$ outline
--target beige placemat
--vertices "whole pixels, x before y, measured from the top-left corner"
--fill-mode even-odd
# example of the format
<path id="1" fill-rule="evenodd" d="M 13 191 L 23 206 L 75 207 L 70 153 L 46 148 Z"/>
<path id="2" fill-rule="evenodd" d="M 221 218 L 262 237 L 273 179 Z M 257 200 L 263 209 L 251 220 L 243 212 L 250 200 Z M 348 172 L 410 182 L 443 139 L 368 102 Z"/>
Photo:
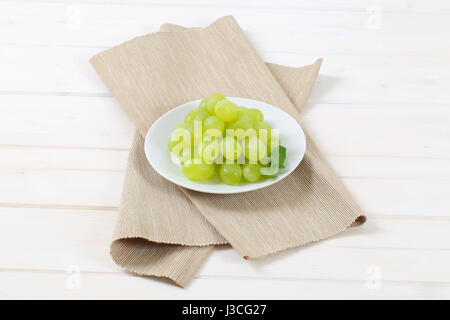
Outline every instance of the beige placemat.
<path id="1" fill-rule="evenodd" d="M 153 122 L 168 110 L 188 101 L 202 98 L 217 90 L 228 96 L 239 96 L 263 101 L 279 107 L 289 113 L 300 122 L 299 113 L 307 98 L 314 83 L 321 61 L 303 68 L 295 69 L 274 65 L 266 66 L 260 58 L 233 17 L 223 17 L 206 28 L 179 32 L 160 32 L 136 38 L 99 54 L 90 61 L 114 96 L 136 125 L 139 134 L 135 136 L 127 170 L 122 203 L 111 249 L 114 262 L 133 272 L 170 278 L 180 286 L 185 286 L 215 245 L 228 242 L 245 258 L 254 259 L 268 254 L 330 237 L 353 225 L 360 225 L 365 219 L 359 207 L 325 161 L 308 135 L 306 155 L 299 167 L 287 178 L 267 188 L 249 193 L 232 195 L 211 195 L 179 188 L 159 176 L 148 164 L 143 153 L 143 137 Z"/>

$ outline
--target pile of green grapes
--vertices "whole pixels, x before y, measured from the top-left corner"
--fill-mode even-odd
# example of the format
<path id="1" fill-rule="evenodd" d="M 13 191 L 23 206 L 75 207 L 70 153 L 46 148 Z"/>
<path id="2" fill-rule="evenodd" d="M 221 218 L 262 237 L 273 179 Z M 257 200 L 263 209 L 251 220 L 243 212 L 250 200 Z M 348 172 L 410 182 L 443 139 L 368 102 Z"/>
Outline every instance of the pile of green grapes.
<path id="1" fill-rule="evenodd" d="M 168 147 L 172 156 L 180 160 L 182 165 L 182 173 L 189 179 L 194 181 L 209 180 L 217 174 L 223 182 L 229 185 L 237 185 L 242 181 L 251 183 L 256 182 L 268 176 L 276 176 L 280 168 L 284 168 L 283 164 L 286 157 L 286 149 L 280 145 L 278 134 L 264 119 L 264 115 L 260 110 L 236 105 L 220 93 L 215 93 L 201 101 L 198 107 L 190 111 L 186 116 L 184 123 L 178 124 L 173 131 L 168 142 Z"/>

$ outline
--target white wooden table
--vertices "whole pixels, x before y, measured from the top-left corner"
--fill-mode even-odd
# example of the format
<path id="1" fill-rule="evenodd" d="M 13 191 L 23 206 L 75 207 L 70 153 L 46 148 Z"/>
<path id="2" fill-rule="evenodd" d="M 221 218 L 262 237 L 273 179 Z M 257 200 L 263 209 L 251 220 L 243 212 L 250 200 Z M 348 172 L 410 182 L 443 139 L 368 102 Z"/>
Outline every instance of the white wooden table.
<path id="1" fill-rule="evenodd" d="M 172 0 L 167 3 L 157 0 L 58 0 L 0 0 L 0 298 L 446 298 L 450 298 L 450 36 L 450 5 L 448 1 L 392 0 L 377 1 L 331 0 L 309 1 Z M 304 114 L 306 125 L 336 171 L 369 216 L 369 222 L 362 228 L 350 230 L 330 240 L 285 252 L 256 262 L 243 261 L 232 249 L 217 250 L 185 290 L 162 281 L 129 275 L 113 264 L 109 256 L 109 244 L 120 198 L 128 152 L 134 127 L 89 65 L 88 59 L 96 53 L 135 36 L 155 31 L 164 21 L 189 26 L 203 26 L 226 14 L 233 14 L 266 61 L 296 66 L 312 63 L 318 57 L 324 57 L 322 69 Z"/>

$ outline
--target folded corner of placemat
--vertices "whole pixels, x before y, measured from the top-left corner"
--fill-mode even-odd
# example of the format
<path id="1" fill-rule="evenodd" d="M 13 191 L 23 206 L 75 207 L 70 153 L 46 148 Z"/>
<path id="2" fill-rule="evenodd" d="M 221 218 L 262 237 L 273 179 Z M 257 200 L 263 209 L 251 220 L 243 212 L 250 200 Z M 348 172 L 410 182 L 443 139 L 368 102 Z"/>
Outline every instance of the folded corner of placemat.
<path id="1" fill-rule="evenodd" d="M 136 38 L 99 54 L 90 61 L 121 106 L 134 122 L 139 131 L 135 136 L 125 180 L 123 197 L 114 239 L 111 248 L 114 261 L 128 270 L 139 274 L 166 277 L 184 286 L 212 250 L 212 245 L 222 244 L 227 241 L 245 258 L 254 259 L 279 251 L 328 238 L 350 227 L 364 223 L 365 217 L 348 191 L 327 163 L 307 133 L 307 151 L 301 164 L 291 175 L 271 187 L 243 195 L 207 195 L 177 187 L 159 176 L 146 161 L 143 149 L 143 136 L 149 127 L 162 113 L 186 101 L 197 99 L 215 91 L 220 91 L 229 96 L 240 96 L 263 101 L 280 107 L 301 122 L 299 114 L 311 91 L 320 68 L 321 58 L 311 65 L 300 68 L 290 68 L 271 64 L 265 66 L 233 17 L 226 16 L 203 29 L 191 29 L 180 32 L 182 28 L 167 24 L 158 33 Z"/>
<path id="2" fill-rule="evenodd" d="M 110 250 L 111 257 L 116 264 L 135 274 L 146 276 L 162 277 L 172 280 L 175 284 L 184 287 L 195 274 L 197 270 L 213 249 L 213 245 L 227 244 L 226 240 L 212 227 L 198 210 L 180 189 L 173 184 L 166 181 L 153 170 L 145 157 L 144 146 L 144 138 L 136 131 L 129 155 L 124 183 L 121 203 Z"/>
<path id="3" fill-rule="evenodd" d="M 128 272 L 142 276 L 165 278 L 170 280 L 180 287 L 185 287 L 195 275 L 200 267 L 213 250 L 213 246 L 200 246 L 174 245 L 163 243 L 159 243 L 142 238 L 123 238 L 112 241 L 110 249 L 110 253 L 113 260 L 118 266 L 125 268 Z"/>
<path id="4" fill-rule="evenodd" d="M 314 85 L 323 61 L 323 58 L 318 58 L 313 64 L 295 68 L 272 63 L 268 63 L 267 65 L 271 72 L 285 91 L 291 101 L 300 113 L 307 100 Z"/>

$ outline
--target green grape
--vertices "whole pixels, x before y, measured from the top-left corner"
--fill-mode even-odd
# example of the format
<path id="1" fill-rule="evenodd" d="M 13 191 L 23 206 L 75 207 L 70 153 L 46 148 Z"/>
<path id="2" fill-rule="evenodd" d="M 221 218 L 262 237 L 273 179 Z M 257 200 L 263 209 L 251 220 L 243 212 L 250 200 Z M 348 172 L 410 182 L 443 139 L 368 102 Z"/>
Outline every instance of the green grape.
<path id="1" fill-rule="evenodd" d="M 175 140 L 169 139 L 168 143 L 168 147 L 169 151 L 178 156 L 180 155 L 183 150 L 182 138 L 181 137 L 177 140 Z"/>
<path id="2" fill-rule="evenodd" d="M 193 145 L 192 144 L 190 149 L 183 149 L 179 156 L 181 156 L 181 164 L 182 164 L 193 159 L 200 159 L 202 158 L 196 157 L 195 153 L 195 149 Z M 175 153 L 173 150 L 172 153 Z"/>
<path id="3" fill-rule="evenodd" d="M 243 115 L 248 116 L 252 118 L 253 116 L 249 108 L 248 108 L 241 106 L 237 106 L 238 113 L 238 117 L 243 116 Z"/>
<path id="4" fill-rule="evenodd" d="M 201 101 L 198 107 L 199 110 L 206 110 L 207 112 L 207 107 L 205 99 Z"/>
<path id="5" fill-rule="evenodd" d="M 220 93 L 217 92 L 210 95 L 210 96 L 206 98 L 201 101 L 200 105 L 202 108 L 206 108 L 209 113 L 214 115 L 215 113 L 215 106 L 217 102 L 222 100 L 226 99 L 226 97 Z"/>
<path id="6" fill-rule="evenodd" d="M 205 132 L 209 129 L 216 129 L 220 131 L 221 132 L 223 132 L 225 128 L 225 123 L 216 116 L 213 115 L 206 118 L 203 123 L 203 129 Z"/>
<path id="7" fill-rule="evenodd" d="M 268 140 L 267 141 L 267 147 L 268 155 L 270 155 L 272 150 L 280 145 L 280 141 L 277 137 L 273 136 L 269 136 Z"/>
<path id="8" fill-rule="evenodd" d="M 200 108 L 197 108 L 193 109 L 186 115 L 185 120 L 186 123 L 192 123 L 200 111 Z"/>
<path id="9" fill-rule="evenodd" d="M 252 118 L 246 115 L 241 115 L 236 121 L 231 123 L 227 125 L 227 129 L 231 129 L 235 130 L 238 129 L 242 129 L 245 131 L 252 128 L 253 126 L 253 122 Z"/>
<path id="10" fill-rule="evenodd" d="M 217 158 L 221 153 L 220 145 L 217 139 L 204 139 L 200 145 L 198 146 L 199 154 L 201 154 L 202 158 L 205 163 L 210 164 L 214 163 Z"/>
<path id="11" fill-rule="evenodd" d="M 271 126 L 268 123 L 264 122 L 255 122 L 254 126 L 257 131 L 258 138 L 264 142 L 266 143 L 267 151 L 269 155 L 270 153 L 273 148 L 278 146 L 280 142 L 278 138 L 277 137 L 273 135 Z"/>
<path id="12" fill-rule="evenodd" d="M 269 137 L 271 133 L 271 129 L 272 129 L 270 125 L 266 122 L 262 121 L 260 122 L 256 121 L 255 123 L 254 121 L 254 128 L 257 132 L 258 136 L 264 136 L 264 131 L 259 131 L 262 130 L 266 130 L 267 134 L 267 137 Z"/>
<path id="13" fill-rule="evenodd" d="M 226 134 L 225 135 L 227 136 L 236 138 L 239 142 L 243 140 L 244 139 L 246 135 L 246 131 L 242 129 L 238 128 L 239 129 L 231 129 L 227 128 L 226 130 Z"/>
<path id="14" fill-rule="evenodd" d="M 250 112 L 254 121 L 256 122 L 260 122 L 264 121 L 264 116 L 262 112 L 259 109 L 253 108 L 249 110 L 251 111 Z"/>
<path id="15" fill-rule="evenodd" d="M 237 119 L 238 113 L 237 106 L 233 103 L 230 101 L 225 99 L 220 101 L 216 103 L 215 108 L 215 112 L 217 117 L 221 120 L 228 123 L 235 121 Z"/>
<path id="16" fill-rule="evenodd" d="M 238 164 L 223 164 L 220 166 L 219 175 L 223 182 L 229 185 L 237 185 L 241 180 L 242 173 L 241 170 L 241 166 Z"/>
<path id="17" fill-rule="evenodd" d="M 193 124 L 189 123 L 183 123 L 177 125 L 172 133 L 170 138 L 168 142 L 168 147 L 171 152 L 179 156 L 181 153 L 187 146 L 188 141 L 182 140 L 185 138 L 190 140 L 189 144 L 193 146 L 194 133 L 193 135 L 194 128 Z"/>
<path id="18" fill-rule="evenodd" d="M 182 123 L 177 125 L 172 133 L 173 134 L 183 135 L 184 137 L 185 132 L 182 130 L 187 130 L 186 134 L 190 135 L 191 143 L 192 145 L 194 141 L 194 124 L 190 123 Z"/>
<path id="19" fill-rule="evenodd" d="M 188 160 L 183 163 L 182 169 L 182 173 L 189 179 L 195 181 L 205 180 L 209 179 L 213 176 L 214 172 L 214 165 L 212 164 L 200 163 L 196 163 L 192 160 Z"/>
<path id="20" fill-rule="evenodd" d="M 222 154 L 225 158 L 226 160 L 233 161 L 239 158 L 242 152 L 241 145 L 235 138 L 228 136 L 221 141 L 221 148 Z"/>
<path id="21" fill-rule="evenodd" d="M 270 141 L 272 133 L 272 129 L 270 125 L 266 122 L 254 122 L 254 129 L 256 130 L 258 138 L 262 140 L 266 145 L 267 147 L 270 146 Z"/>
<path id="22" fill-rule="evenodd" d="M 216 162 L 214 165 L 215 169 L 215 173 L 217 173 L 220 177 L 220 170 L 221 164 L 220 164 Z"/>
<path id="23" fill-rule="evenodd" d="M 222 134 L 223 135 L 221 131 L 215 128 L 210 128 L 206 130 L 205 131 L 203 135 L 203 139 L 210 139 L 215 138 L 222 137 Z"/>
<path id="24" fill-rule="evenodd" d="M 251 183 L 266 178 L 260 171 L 268 169 L 271 151 L 279 145 L 278 135 L 272 136 L 272 127 L 264 119 L 263 113 L 257 109 L 238 106 L 219 93 L 214 93 L 201 101 L 198 107 L 190 111 L 185 118 L 185 122 L 176 126 L 168 142 L 168 148 L 171 153 L 181 157 L 182 173 L 190 180 L 197 181 L 209 179 L 217 172 L 224 183 L 231 185 L 239 184 L 242 179 Z M 243 164 L 246 158 L 248 163 L 240 165 L 242 159 Z M 222 164 L 223 158 L 229 163 Z"/>
<path id="25" fill-rule="evenodd" d="M 260 165 L 258 164 L 244 164 L 242 168 L 242 172 L 244 179 L 248 181 L 249 182 L 256 182 L 260 177 Z"/>
<path id="26" fill-rule="evenodd" d="M 249 160 L 251 164 L 255 164 L 258 161 L 262 161 L 260 162 L 265 163 L 267 160 L 267 150 L 266 143 L 260 139 L 255 136 L 249 136 L 251 137 L 246 137 L 244 141 L 245 145 L 244 146 L 244 150 L 245 158 Z"/>
<path id="27" fill-rule="evenodd" d="M 200 111 L 198 113 L 194 118 L 194 122 L 197 121 L 202 121 L 204 120 L 211 115 L 206 109 L 200 109 Z"/>
<path id="28" fill-rule="evenodd" d="M 173 140 L 170 138 L 169 137 L 168 143 L 168 147 L 169 151 L 173 151 L 171 150 L 178 144 L 180 139 L 174 140 Z"/>
<path id="29" fill-rule="evenodd" d="M 174 129 L 174 131 L 178 129 L 184 129 L 188 130 L 190 135 L 193 135 L 194 131 L 194 125 L 191 123 L 181 123 L 177 125 L 176 125 Z"/>

